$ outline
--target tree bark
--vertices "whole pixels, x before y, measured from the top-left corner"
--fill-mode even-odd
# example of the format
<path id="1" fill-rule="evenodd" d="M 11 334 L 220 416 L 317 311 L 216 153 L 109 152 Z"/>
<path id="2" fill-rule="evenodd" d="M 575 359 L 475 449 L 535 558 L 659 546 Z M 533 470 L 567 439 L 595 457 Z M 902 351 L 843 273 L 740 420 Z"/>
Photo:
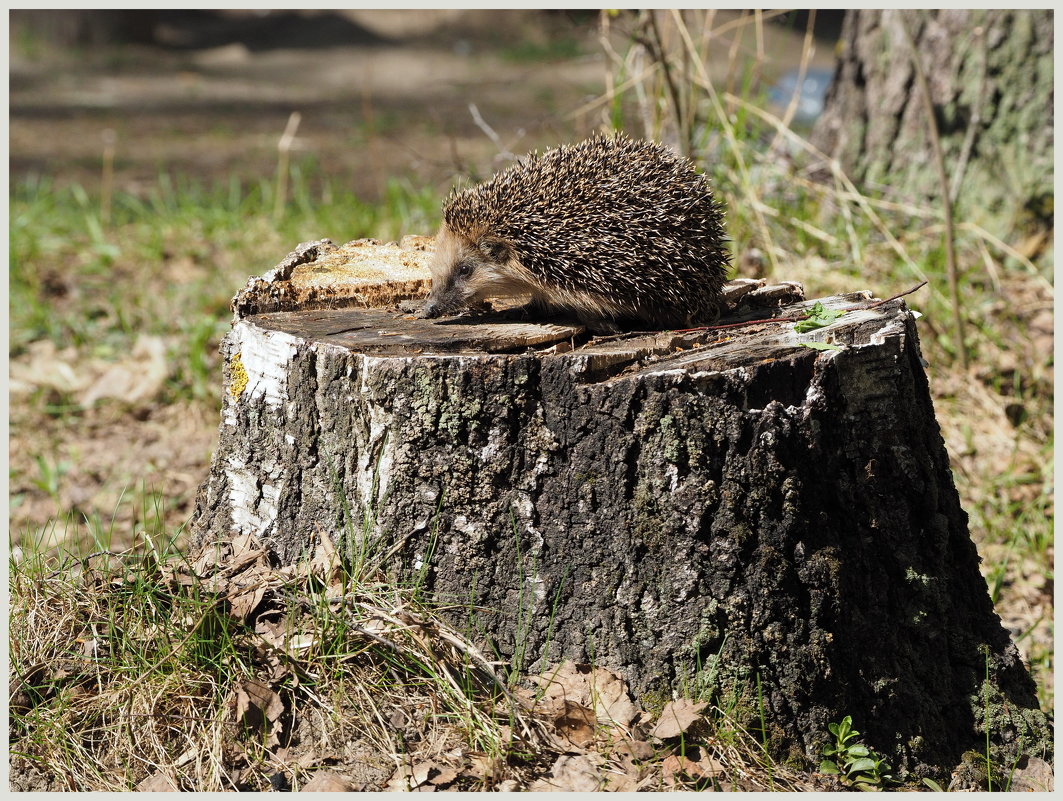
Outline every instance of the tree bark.
<path id="1" fill-rule="evenodd" d="M 424 295 L 428 279 L 367 283 L 363 261 L 375 257 L 416 275 L 431 246 L 420 239 L 402 246 L 310 244 L 236 296 L 234 328 L 223 343 L 227 383 L 219 446 L 198 499 L 193 528 L 200 545 L 252 532 L 285 563 L 301 558 L 322 534 L 333 538 L 352 564 L 375 561 L 444 605 L 475 640 L 524 671 L 569 659 L 595 662 L 621 672 L 644 704 L 654 705 L 680 689 L 717 698 L 752 726 L 765 720 L 772 748 L 817 760 L 830 723 L 850 714 L 868 742 L 903 773 L 938 776 L 985 743 L 985 704 L 988 699 L 995 757 L 1012 758 L 1018 749 L 1042 755 L 1050 735 L 1030 678 L 992 607 L 955 489 L 924 376 L 914 319 L 901 300 L 848 312 L 818 334 L 796 334 L 792 322 L 592 340 L 578 328 L 488 316 L 478 320 L 417 320 L 403 312 L 402 300 Z M 791 285 L 750 291 L 730 319 L 760 319 L 808 308 Z M 865 305 L 866 293 L 823 299 L 826 307 Z M 809 339 L 834 342 L 841 350 L 817 351 L 800 345 Z M 784 300 L 782 309 L 755 307 L 767 299 Z"/>
<path id="2" fill-rule="evenodd" d="M 1052 10 L 854 10 L 846 13 L 835 76 L 811 142 L 828 155 L 837 158 L 850 176 L 869 190 L 881 189 L 903 199 L 940 200 L 942 193 L 933 162 L 926 114 L 902 25 L 909 27 L 926 72 L 950 178 L 950 191 L 964 216 L 985 223 L 987 217 L 1000 216 L 1004 225 L 1025 212 L 1051 223 L 1053 184 L 1054 27 Z"/>

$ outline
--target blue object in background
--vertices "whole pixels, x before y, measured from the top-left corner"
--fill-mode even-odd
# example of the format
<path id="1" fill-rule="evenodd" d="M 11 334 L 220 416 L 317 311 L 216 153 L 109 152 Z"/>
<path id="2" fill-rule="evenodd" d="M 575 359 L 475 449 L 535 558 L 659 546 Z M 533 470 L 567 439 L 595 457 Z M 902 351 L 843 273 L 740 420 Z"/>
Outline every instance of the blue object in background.
<path id="1" fill-rule="evenodd" d="M 822 68 L 808 68 L 806 71 L 794 117 L 794 121 L 809 123 L 815 120 L 822 112 L 825 95 L 833 77 L 833 70 Z M 768 93 L 771 102 L 784 108 L 788 107 L 796 87 L 799 70 L 793 69 L 784 74 Z"/>

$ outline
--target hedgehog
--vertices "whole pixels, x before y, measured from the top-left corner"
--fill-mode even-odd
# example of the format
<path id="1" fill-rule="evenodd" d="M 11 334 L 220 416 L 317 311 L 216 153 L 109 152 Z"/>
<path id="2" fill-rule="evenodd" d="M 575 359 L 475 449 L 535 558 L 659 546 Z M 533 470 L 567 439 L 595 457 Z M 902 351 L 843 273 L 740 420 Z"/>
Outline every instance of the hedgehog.
<path id="1" fill-rule="evenodd" d="M 599 134 L 578 143 L 531 154 L 479 185 L 451 193 L 442 209 L 442 222 L 431 263 L 432 287 L 422 315 L 430 319 L 477 307 L 488 297 L 530 297 L 526 309 L 536 314 L 574 317 L 593 332 L 613 332 L 639 325 L 657 330 L 685 328 L 714 323 L 724 306 L 721 292 L 729 267 L 721 204 L 715 200 L 707 179 L 689 162 L 659 144 L 618 135 L 612 138 Z"/>

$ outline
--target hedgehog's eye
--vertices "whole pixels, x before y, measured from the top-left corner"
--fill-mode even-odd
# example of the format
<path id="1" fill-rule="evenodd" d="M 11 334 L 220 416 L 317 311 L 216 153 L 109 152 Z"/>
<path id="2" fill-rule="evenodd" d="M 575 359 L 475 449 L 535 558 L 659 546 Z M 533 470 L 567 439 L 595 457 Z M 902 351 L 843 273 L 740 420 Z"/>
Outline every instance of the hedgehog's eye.
<path id="1" fill-rule="evenodd" d="M 475 261 L 468 259 L 463 259 L 456 264 L 455 271 L 456 275 L 462 278 L 466 278 L 472 274 L 475 266 Z"/>

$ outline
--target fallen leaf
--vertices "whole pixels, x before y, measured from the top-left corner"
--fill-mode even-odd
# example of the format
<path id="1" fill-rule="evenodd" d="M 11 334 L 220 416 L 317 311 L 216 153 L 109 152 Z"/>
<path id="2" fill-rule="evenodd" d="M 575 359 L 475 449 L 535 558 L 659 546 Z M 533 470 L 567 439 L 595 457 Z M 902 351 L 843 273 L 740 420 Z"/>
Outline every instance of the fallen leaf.
<path id="1" fill-rule="evenodd" d="M 643 761 L 651 759 L 656 754 L 656 749 L 648 742 L 640 740 L 629 740 L 616 743 L 615 752 L 635 760 Z"/>
<path id="2" fill-rule="evenodd" d="M 1011 785 L 1009 790 L 1013 792 L 1052 792 L 1054 784 L 1053 766 L 1038 757 L 1023 757 L 1019 762 L 1011 777 Z"/>
<path id="3" fill-rule="evenodd" d="M 687 699 L 678 699 L 667 704 L 662 711 L 659 720 L 650 732 L 651 736 L 661 739 L 669 739 L 684 733 L 696 722 L 701 718 L 701 712 L 708 706 L 707 702 L 693 702 Z"/>
<path id="4" fill-rule="evenodd" d="M 639 783 L 638 778 L 625 773 L 608 773 L 605 777 L 605 783 L 602 789 L 612 792 L 637 792 Z"/>
<path id="5" fill-rule="evenodd" d="M 358 789 L 355 784 L 340 774 L 330 770 L 323 770 L 317 772 L 308 782 L 299 788 L 301 792 L 352 792 Z"/>
<path id="6" fill-rule="evenodd" d="M 162 389 L 170 371 L 166 356 L 166 341 L 159 337 L 141 334 L 138 338 L 129 356 L 109 366 L 80 397 L 81 406 L 89 407 L 102 398 L 112 398 L 128 403 L 135 403 L 155 398 Z"/>
<path id="7" fill-rule="evenodd" d="M 265 585 L 260 583 L 257 587 L 253 587 L 249 589 L 240 588 L 232 592 L 228 597 L 230 604 L 230 613 L 235 619 L 246 623 L 254 610 L 261 603 L 267 589 Z"/>
<path id="8" fill-rule="evenodd" d="M 428 779 L 430 773 L 435 766 L 430 762 L 421 762 L 411 768 L 410 779 L 410 788 L 416 788 L 425 783 Z"/>
<path id="9" fill-rule="evenodd" d="M 554 718 L 554 723 L 558 730 L 569 742 L 578 747 L 585 748 L 594 742 L 596 717 L 594 711 L 577 703 L 565 700 L 561 713 Z"/>
<path id="10" fill-rule="evenodd" d="M 661 763 L 662 777 L 666 785 L 671 786 L 679 783 L 685 778 L 697 782 L 717 777 L 725 771 L 722 764 L 699 748 L 692 748 L 684 755 L 670 755 Z"/>
<path id="11" fill-rule="evenodd" d="M 468 756 L 469 766 L 463 771 L 463 775 L 471 778 L 489 780 L 499 773 L 502 765 L 501 760 L 497 757 L 493 757 L 489 755 L 480 753 L 470 753 Z"/>
<path id="12" fill-rule="evenodd" d="M 408 792 L 410 789 L 409 781 L 410 773 L 410 768 L 405 764 L 400 764 L 388 782 L 385 784 L 384 789 L 393 792 Z"/>
<path id="13" fill-rule="evenodd" d="M 135 790 L 139 792 L 178 792 L 179 788 L 175 780 L 161 771 L 157 771 L 144 779 L 136 785 Z"/>
<path id="14" fill-rule="evenodd" d="M 458 775 L 457 770 L 452 767 L 442 765 L 439 769 L 439 773 L 431 778 L 431 783 L 436 786 L 442 788 L 446 787 L 456 779 Z"/>
<path id="15" fill-rule="evenodd" d="M 264 729 L 267 723 L 272 724 L 271 740 L 276 736 L 278 727 L 276 725 L 284 711 L 284 704 L 280 696 L 266 684 L 256 679 L 246 679 L 236 689 L 236 721 L 254 730 Z"/>
<path id="16" fill-rule="evenodd" d="M 235 559 L 251 554 L 253 557 L 258 555 L 262 550 L 261 544 L 252 533 L 235 536 L 231 542 L 232 556 L 225 564 L 226 568 L 232 570 Z"/>
<path id="17" fill-rule="evenodd" d="M 222 566 L 227 564 L 232 551 L 231 543 L 212 543 L 201 550 L 194 558 L 192 565 L 192 573 L 200 577 L 205 577 L 213 574 Z"/>
<path id="18" fill-rule="evenodd" d="M 283 619 L 273 620 L 260 616 L 256 619 L 255 626 L 255 633 L 259 635 L 263 640 L 273 647 L 284 650 L 290 630 L 290 623 Z"/>
<path id="19" fill-rule="evenodd" d="M 599 790 L 602 781 L 592 754 L 575 755 L 562 755 L 557 759 L 551 769 L 550 777 L 537 780 L 528 786 L 528 792 L 593 792 Z"/>
<path id="20" fill-rule="evenodd" d="M 542 701 L 547 707 L 559 699 L 565 699 L 593 709 L 598 719 L 628 727 L 638 713 L 630 698 L 626 684 L 617 674 L 606 669 L 566 661 L 555 669 L 532 679 L 545 688 Z"/>
<path id="21" fill-rule="evenodd" d="M 82 366 L 83 361 L 75 348 L 67 348 L 59 351 L 51 340 L 37 340 L 28 344 L 25 354 L 16 359 L 12 359 L 9 365 L 9 392 L 13 394 L 27 394 L 39 387 L 48 387 L 65 394 L 77 393 L 88 387 L 95 377 L 83 369 L 75 369 L 74 365 Z"/>

